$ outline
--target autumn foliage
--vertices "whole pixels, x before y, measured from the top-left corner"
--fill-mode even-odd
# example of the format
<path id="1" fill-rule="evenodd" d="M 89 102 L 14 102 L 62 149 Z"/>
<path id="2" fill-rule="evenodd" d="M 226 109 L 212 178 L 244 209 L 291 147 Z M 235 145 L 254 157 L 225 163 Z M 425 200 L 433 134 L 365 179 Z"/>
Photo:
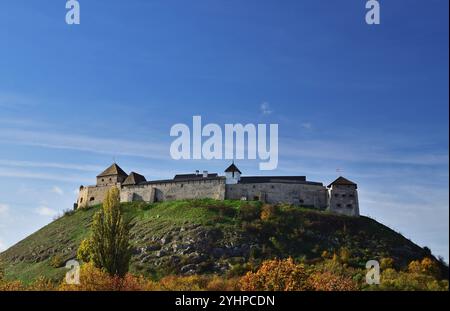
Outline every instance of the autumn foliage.
<path id="1" fill-rule="evenodd" d="M 240 284 L 242 290 L 249 291 L 256 291 L 260 290 L 271 291 L 295 291 L 308 289 L 306 284 L 307 276 L 303 265 L 296 265 L 291 257 L 285 260 L 266 260 L 256 272 L 249 272 L 241 279 Z"/>
<path id="2" fill-rule="evenodd" d="M 249 272 L 241 279 L 240 284 L 242 290 L 249 291 L 300 291 L 304 290 L 327 291 L 351 291 L 357 289 L 357 285 L 351 278 L 328 271 L 316 271 L 312 269 L 307 270 L 303 264 L 296 264 L 292 258 L 282 260 L 269 260 L 264 262 L 256 272 Z"/>
<path id="3" fill-rule="evenodd" d="M 390 259 L 383 262 L 384 269 L 381 275 L 381 285 L 367 285 L 364 281 L 365 270 L 349 267 L 339 260 L 327 259 L 313 265 L 297 262 L 291 258 L 286 259 L 275 259 L 263 261 L 259 267 L 253 271 L 248 272 L 243 276 L 226 277 L 217 275 L 193 275 L 185 276 L 171 275 L 155 280 L 127 273 L 122 277 L 115 275 L 111 276 L 106 269 L 96 267 L 93 262 L 85 263 L 81 266 L 79 284 L 68 284 L 64 281 L 56 282 L 43 278 L 39 278 L 32 283 L 27 285 L 19 281 L 6 281 L 0 273 L 0 291 L 21 291 L 25 290 L 42 291 L 203 291 L 234 291 L 238 290 L 249 291 L 342 291 L 369 290 L 448 290 L 448 280 L 442 280 L 437 277 L 438 271 L 436 262 L 429 258 L 413 261 L 409 265 L 407 270 L 396 270 L 392 268 L 394 260 Z"/>

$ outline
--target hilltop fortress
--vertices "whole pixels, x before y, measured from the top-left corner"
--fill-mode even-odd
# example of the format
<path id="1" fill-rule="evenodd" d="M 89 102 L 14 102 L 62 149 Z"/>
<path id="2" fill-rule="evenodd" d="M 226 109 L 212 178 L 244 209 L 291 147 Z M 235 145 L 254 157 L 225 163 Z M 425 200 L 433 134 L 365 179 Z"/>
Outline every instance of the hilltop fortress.
<path id="1" fill-rule="evenodd" d="M 327 186 L 319 182 L 307 181 L 305 176 L 240 176 L 243 174 L 234 163 L 224 170 L 225 176 L 220 176 L 216 173 L 212 174 L 206 171 L 187 174 L 175 175 L 173 179 L 147 181 L 145 177 L 135 172 L 128 174 L 115 163 L 97 176 L 97 185 L 89 186 L 80 186 L 77 202 L 75 208 L 90 206 L 102 203 L 107 190 L 112 186 L 116 186 L 120 191 L 120 202 L 128 202 L 141 201 L 149 203 L 173 200 L 209 198 L 220 200 L 228 199 L 235 200 L 254 200 L 271 204 L 284 203 L 330 211 L 350 216 L 359 216 L 359 207 L 357 189 L 358 185 L 341 176 Z"/>

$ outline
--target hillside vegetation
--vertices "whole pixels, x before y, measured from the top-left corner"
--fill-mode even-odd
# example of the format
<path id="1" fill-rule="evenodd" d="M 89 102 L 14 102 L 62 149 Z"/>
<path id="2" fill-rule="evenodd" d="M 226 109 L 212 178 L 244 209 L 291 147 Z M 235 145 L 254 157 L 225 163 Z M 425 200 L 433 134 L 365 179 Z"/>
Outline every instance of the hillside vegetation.
<path id="1" fill-rule="evenodd" d="M 380 260 L 390 258 L 397 270 L 406 269 L 411 261 L 429 257 L 438 264 L 444 277 L 448 275 L 448 269 L 433 257 L 427 248 L 422 248 L 385 226 L 367 217 L 356 218 L 331 214 L 326 212 L 284 205 L 275 206 L 263 205 L 259 202 L 206 200 L 188 200 L 148 204 L 144 203 L 127 203 L 120 205 L 125 218 L 130 224 L 133 249 L 130 273 L 158 280 L 169 275 L 203 275 L 216 274 L 229 276 L 241 276 L 250 270 L 254 270 L 266 259 L 293 257 L 297 261 L 310 265 L 339 256 L 346 266 L 365 270 L 366 261 L 373 259 Z M 81 241 L 89 235 L 93 216 L 100 206 L 69 212 L 0 254 L 0 264 L 4 271 L 4 279 L 29 283 L 41 277 L 61 281 L 66 271 L 63 264 L 68 260 L 74 258 Z"/>

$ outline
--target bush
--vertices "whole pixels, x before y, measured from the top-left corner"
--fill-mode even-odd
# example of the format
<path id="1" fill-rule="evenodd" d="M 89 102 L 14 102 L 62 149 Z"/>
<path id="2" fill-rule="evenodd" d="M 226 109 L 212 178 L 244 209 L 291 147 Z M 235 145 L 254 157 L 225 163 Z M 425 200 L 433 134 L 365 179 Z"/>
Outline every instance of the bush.
<path id="1" fill-rule="evenodd" d="M 252 221 L 260 218 L 261 211 L 261 207 L 260 206 L 252 205 L 244 205 L 239 209 L 239 213 L 238 218 L 242 221 Z"/>
<path id="2" fill-rule="evenodd" d="M 26 289 L 20 281 L 14 281 L 8 282 L 4 281 L 0 281 L 0 291 L 22 291 Z"/>
<path id="3" fill-rule="evenodd" d="M 339 258 L 340 262 L 345 263 L 345 264 L 349 263 L 351 256 L 351 252 L 348 248 L 342 247 L 339 252 Z"/>
<path id="4" fill-rule="evenodd" d="M 63 260 L 62 256 L 57 254 L 52 258 L 50 263 L 52 267 L 57 268 L 63 267 L 65 263 L 64 258 Z"/>
<path id="5" fill-rule="evenodd" d="M 436 262 L 431 259 L 427 257 L 424 257 L 421 262 L 418 260 L 410 262 L 408 266 L 408 271 L 412 273 L 417 273 L 432 276 L 436 278 L 439 277 L 440 273 L 440 269 Z"/>
<path id="6" fill-rule="evenodd" d="M 251 265 L 248 263 L 244 263 L 246 264 L 237 264 L 233 265 L 231 269 L 228 271 L 227 276 L 228 277 L 234 277 L 241 276 L 245 274 L 251 270 Z"/>
<path id="7" fill-rule="evenodd" d="M 336 274 L 328 271 L 322 272 L 316 272 L 311 274 L 307 280 L 309 289 L 317 291 L 354 291 L 358 289 L 357 285 L 351 278 Z"/>
<path id="8" fill-rule="evenodd" d="M 266 204 L 267 205 L 263 205 L 261 209 L 260 219 L 263 221 L 267 221 L 275 217 L 276 216 L 278 211 L 276 207 L 275 206 Z"/>
<path id="9" fill-rule="evenodd" d="M 74 214 L 75 214 L 76 211 L 72 209 L 67 209 L 63 211 L 63 216 L 70 216 Z"/>
<path id="10" fill-rule="evenodd" d="M 159 282 L 148 282 L 146 290 L 178 291 L 198 291 L 202 290 L 215 291 L 235 291 L 239 289 L 238 285 L 239 279 L 235 278 L 227 279 L 217 276 L 196 275 L 188 276 L 181 276 L 171 275 L 161 279 Z"/>
<path id="11" fill-rule="evenodd" d="M 89 238 L 82 240 L 82 241 L 77 251 L 77 259 L 87 263 L 88 262 L 91 260 L 92 247 L 92 243 L 90 239 Z"/>
<path id="12" fill-rule="evenodd" d="M 210 205 L 206 208 L 211 211 L 218 212 L 219 217 L 221 218 L 228 217 L 232 218 L 235 217 L 236 213 L 236 209 L 231 206 L 225 205 Z"/>
<path id="13" fill-rule="evenodd" d="M 27 287 L 27 290 L 34 291 L 54 291 L 56 288 L 54 282 L 51 280 L 41 276 L 41 277 L 38 278 L 32 283 Z"/>
<path id="14" fill-rule="evenodd" d="M 448 280 L 444 280 L 440 281 L 430 275 L 420 273 L 412 272 L 395 271 L 394 269 L 387 269 L 382 271 L 381 278 L 381 285 L 374 287 L 374 289 L 387 290 L 400 290 L 415 291 L 419 290 L 421 291 L 425 290 L 438 291 L 448 291 Z"/>
<path id="15" fill-rule="evenodd" d="M 65 291 L 133 291 L 146 290 L 150 281 L 145 280 L 142 276 L 137 277 L 128 273 L 122 277 L 117 276 L 110 276 L 105 270 L 98 268 L 91 262 L 82 265 L 80 272 L 80 284 L 66 284 L 65 281 L 59 286 L 58 290 Z"/>
<path id="16" fill-rule="evenodd" d="M 389 268 L 393 268 L 394 262 L 394 260 L 392 258 L 388 257 L 383 257 L 380 262 L 380 266 L 381 270 L 384 270 Z"/>
<path id="17" fill-rule="evenodd" d="M 5 274 L 5 270 L 3 266 L 0 264 L 0 283 L 3 279 Z"/>
<path id="18" fill-rule="evenodd" d="M 296 265 L 291 257 L 284 260 L 270 260 L 264 261 L 259 269 L 255 272 L 248 272 L 239 282 L 241 290 L 248 291 L 288 291 L 305 290 L 308 288 L 306 282 L 307 276 L 303 265 Z"/>

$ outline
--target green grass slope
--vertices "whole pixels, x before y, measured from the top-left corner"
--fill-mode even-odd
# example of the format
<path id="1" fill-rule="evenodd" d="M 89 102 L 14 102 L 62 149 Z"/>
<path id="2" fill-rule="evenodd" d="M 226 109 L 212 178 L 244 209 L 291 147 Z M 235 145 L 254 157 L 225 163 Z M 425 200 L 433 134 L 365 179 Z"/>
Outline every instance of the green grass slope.
<path id="1" fill-rule="evenodd" d="M 165 202 L 152 204 L 140 203 L 130 203 L 122 204 L 123 216 L 130 222 L 133 251 L 133 255 L 130 267 L 131 272 L 157 278 L 170 274 L 214 273 L 224 274 L 231 273 L 243 273 L 242 267 L 249 262 L 256 265 L 264 259 L 276 257 L 280 258 L 289 256 L 311 262 L 320 259 L 325 250 L 330 254 L 345 249 L 351 254 L 349 264 L 355 266 L 364 267 L 366 260 L 392 257 L 399 268 L 405 267 L 409 261 L 432 255 L 427 251 L 385 226 L 367 217 L 356 218 L 336 215 L 325 212 L 289 206 L 280 206 L 267 217 L 261 219 L 261 204 L 257 202 L 228 201 L 201 200 Z M 9 280 L 19 280 L 28 283 L 41 276 L 61 281 L 66 271 L 64 267 L 55 267 L 55 258 L 60 258 L 61 263 L 76 257 L 76 251 L 82 239 L 89 235 L 93 214 L 101 208 L 97 206 L 92 208 L 69 213 L 49 224 L 0 254 L 0 263 L 5 271 L 5 278 Z"/>

